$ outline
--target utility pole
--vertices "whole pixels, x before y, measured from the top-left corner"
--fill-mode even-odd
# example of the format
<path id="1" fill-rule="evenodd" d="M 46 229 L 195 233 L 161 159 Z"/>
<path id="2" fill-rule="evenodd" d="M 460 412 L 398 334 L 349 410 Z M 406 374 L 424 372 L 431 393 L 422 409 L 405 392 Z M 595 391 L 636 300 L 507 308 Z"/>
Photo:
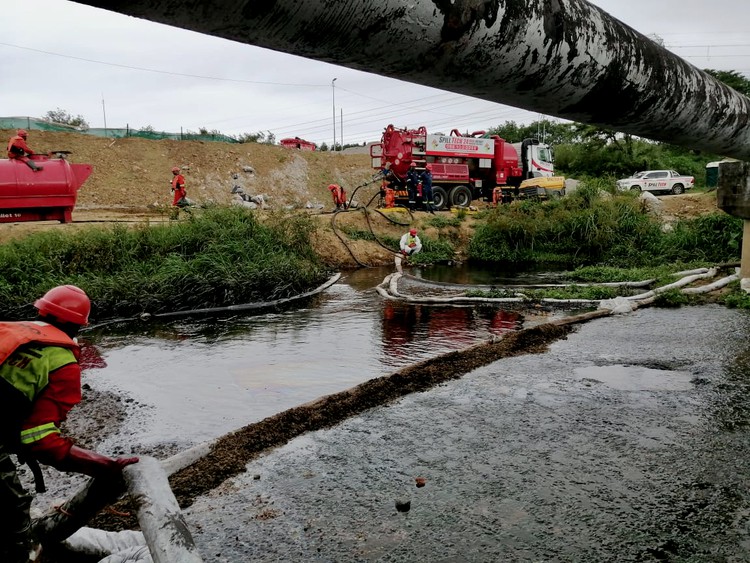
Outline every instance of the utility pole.
<path id="1" fill-rule="evenodd" d="M 105 139 L 107 136 L 107 128 L 106 115 L 105 102 L 104 97 L 102 92 L 102 103 L 103 111 L 104 125 L 104 129 Z"/>
<path id="2" fill-rule="evenodd" d="M 343 107 L 340 111 L 340 140 L 341 150 L 343 151 L 344 138 L 343 133 Z"/>
<path id="3" fill-rule="evenodd" d="M 333 144 L 331 150 L 335 152 L 336 146 L 336 122 L 335 99 L 335 82 L 338 78 L 333 78 L 331 83 L 332 87 L 332 92 L 333 114 Z"/>

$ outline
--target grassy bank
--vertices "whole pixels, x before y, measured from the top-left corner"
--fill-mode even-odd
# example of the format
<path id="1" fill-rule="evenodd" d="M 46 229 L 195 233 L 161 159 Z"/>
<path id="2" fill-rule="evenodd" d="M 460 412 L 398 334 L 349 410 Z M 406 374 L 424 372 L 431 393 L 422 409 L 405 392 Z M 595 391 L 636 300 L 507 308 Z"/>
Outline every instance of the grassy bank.
<path id="1" fill-rule="evenodd" d="M 469 249 L 471 259 L 480 262 L 510 264 L 519 266 L 547 264 L 556 269 L 564 268 L 573 270 L 569 277 L 579 282 L 613 282 L 653 279 L 656 287 L 676 281 L 672 275 L 678 271 L 740 261 L 743 220 L 721 212 L 696 218 L 680 220 L 666 229 L 659 219 L 648 211 L 635 193 L 619 193 L 605 181 L 592 181 L 566 198 L 547 202 L 526 201 L 519 205 L 501 206 L 489 213 L 486 221 L 478 227 Z M 610 288 L 570 288 L 525 292 L 535 297 L 604 299 L 627 294 L 626 290 Z M 750 308 L 750 298 L 741 290 L 737 281 L 717 300 L 731 307 Z M 676 291 L 660 297 L 660 304 L 671 306 L 705 301 L 705 297 L 688 297 Z"/>
<path id="2" fill-rule="evenodd" d="M 327 277 L 328 271 L 312 250 L 308 238 L 315 226 L 306 215 L 269 214 L 261 223 L 255 214 L 239 208 L 210 208 L 189 221 L 160 226 L 96 228 L 73 234 L 44 232 L 0 246 L 0 318 L 8 320 L 28 318 L 35 315 L 31 303 L 50 288 L 60 284 L 74 284 L 84 289 L 93 300 L 93 320 L 135 315 L 144 312 L 154 313 L 271 300 L 286 297 L 311 289 Z"/>
<path id="3" fill-rule="evenodd" d="M 678 222 L 665 232 L 660 221 L 644 209 L 641 201 L 631 193 L 610 193 L 602 190 L 603 186 L 593 183 L 562 199 L 546 202 L 526 201 L 518 205 L 500 206 L 489 214 L 486 221 L 478 227 L 469 247 L 469 257 L 475 261 L 509 263 L 562 264 L 572 268 L 592 265 L 634 268 L 654 267 L 669 264 L 707 265 L 740 259 L 743 220 L 721 213 Z"/>

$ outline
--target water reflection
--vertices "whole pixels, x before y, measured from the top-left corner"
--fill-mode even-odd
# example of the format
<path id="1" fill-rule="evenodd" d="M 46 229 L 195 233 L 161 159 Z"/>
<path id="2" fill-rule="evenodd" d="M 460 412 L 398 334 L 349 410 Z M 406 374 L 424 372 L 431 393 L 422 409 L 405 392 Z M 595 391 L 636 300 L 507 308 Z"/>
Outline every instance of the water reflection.
<path id="1" fill-rule="evenodd" d="M 168 323 L 143 323 L 107 327 L 87 333 L 85 338 L 100 350 L 99 369 L 84 371 L 87 380 L 117 389 L 141 403 L 152 407 L 137 434 L 149 442 L 168 442 L 178 440 L 203 441 L 329 393 L 334 393 L 424 359 L 462 348 L 521 327 L 521 314 L 488 306 L 466 306 L 462 307 L 411 305 L 382 299 L 374 289 L 392 269 L 369 269 L 348 273 L 341 281 L 298 308 L 275 311 L 257 315 L 175 320 Z"/>
<path id="2" fill-rule="evenodd" d="M 382 309 L 382 347 L 386 356 L 398 358 L 408 358 L 413 354 L 416 348 L 428 343 L 430 347 L 459 349 L 477 343 L 478 338 L 486 338 L 490 335 L 500 335 L 520 328 L 523 319 L 519 313 L 490 307 L 440 307 L 421 305 L 412 305 L 400 302 L 386 301 Z"/>
<path id="3" fill-rule="evenodd" d="M 407 273 L 432 281 L 471 285 L 516 285 L 550 283 L 567 283 L 571 280 L 566 277 L 566 273 L 561 266 L 560 271 L 551 271 L 547 265 L 544 269 L 535 269 L 531 266 L 523 269 L 516 265 L 484 267 L 480 267 L 467 263 L 452 266 L 444 265 L 435 265 L 427 267 L 417 267 Z"/>

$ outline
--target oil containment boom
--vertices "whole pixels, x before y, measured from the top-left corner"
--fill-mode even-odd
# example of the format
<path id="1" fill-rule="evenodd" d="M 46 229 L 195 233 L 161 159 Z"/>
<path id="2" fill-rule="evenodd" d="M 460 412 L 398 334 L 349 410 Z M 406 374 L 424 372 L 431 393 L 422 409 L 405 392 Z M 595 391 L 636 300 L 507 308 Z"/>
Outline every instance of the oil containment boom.
<path id="1" fill-rule="evenodd" d="M 750 100 L 585 0 L 309 0 L 276 0 L 272 2 L 221 0 L 191 2 L 184 0 L 87 0 L 80 3 L 220 37 L 505 104 L 571 120 L 613 128 L 623 132 L 750 161 Z"/>

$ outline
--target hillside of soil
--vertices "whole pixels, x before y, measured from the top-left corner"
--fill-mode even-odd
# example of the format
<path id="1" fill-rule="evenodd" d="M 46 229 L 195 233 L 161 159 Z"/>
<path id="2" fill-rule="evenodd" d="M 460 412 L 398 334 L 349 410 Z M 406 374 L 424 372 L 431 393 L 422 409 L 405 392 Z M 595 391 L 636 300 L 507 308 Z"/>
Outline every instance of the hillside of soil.
<path id="1" fill-rule="evenodd" d="M 28 143 L 34 151 L 42 153 L 59 150 L 70 151 L 69 161 L 93 164 L 93 173 L 79 192 L 77 210 L 98 209 L 128 209 L 139 210 L 169 205 L 171 201 L 170 187 L 172 167 L 180 167 L 185 178 L 189 197 L 199 203 L 228 203 L 232 198 L 231 189 L 236 184 L 241 185 L 246 193 L 253 195 L 264 194 L 273 207 L 284 206 L 304 207 L 308 203 L 330 205 L 331 197 L 326 188 L 331 183 L 339 183 L 349 190 L 372 176 L 369 156 L 365 154 L 344 154 L 325 152 L 307 152 L 254 143 L 240 144 L 194 141 L 150 140 L 135 138 L 114 139 L 71 133 L 33 131 L 29 133 Z M 0 130 L 0 135 L 9 138 L 15 131 Z"/>
<path id="2" fill-rule="evenodd" d="M 369 181 L 373 174 L 368 153 L 347 154 L 303 151 L 253 143 L 241 144 L 195 141 L 149 140 L 137 138 L 113 139 L 73 133 L 47 132 L 31 130 L 27 142 L 37 152 L 70 151 L 69 161 L 93 164 L 93 173 L 79 191 L 78 202 L 73 214 L 74 223 L 63 225 L 53 221 L 0 224 L 0 242 L 43 229 L 76 229 L 103 222 L 167 222 L 172 196 L 170 190 L 173 167 L 180 167 L 186 179 L 188 197 L 200 205 L 210 203 L 227 204 L 233 200 L 232 188 L 237 184 L 249 195 L 263 195 L 270 209 L 292 208 L 303 209 L 321 217 L 321 227 L 314 239 L 316 249 L 327 263 L 341 268 L 388 263 L 393 258 L 389 251 L 371 240 L 341 241 L 335 227 L 347 226 L 355 230 L 370 229 L 362 212 L 340 213 L 333 219 L 331 196 L 326 187 L 331 183 L 342 184 L 350 196 L 356 187 Z M 666 222 L 713 212 L 717 210 L 715 193 L 691 193 L 678 196 L 660 196 L 662 218 Z M 404 227 L 388 221 L 378 214 L 371 214 L 370 222 L 380 235 L 399 237 Z M 436 235 L 424 221 L 429 216 L 418 212 L 413 219 L 405 213 L 390 214 L 397 223 L 410 223 L 421 228 L 426 236 Z M 459 249 L 471 238 L 473 220 L 469 220 L 450 235 Z M 355 199 L 365 205 L 378 191 L 378 185 L 372 184 L 356 192 Z M 15 131 L 0 130 L 0 135 L 11 136 Z"/>

